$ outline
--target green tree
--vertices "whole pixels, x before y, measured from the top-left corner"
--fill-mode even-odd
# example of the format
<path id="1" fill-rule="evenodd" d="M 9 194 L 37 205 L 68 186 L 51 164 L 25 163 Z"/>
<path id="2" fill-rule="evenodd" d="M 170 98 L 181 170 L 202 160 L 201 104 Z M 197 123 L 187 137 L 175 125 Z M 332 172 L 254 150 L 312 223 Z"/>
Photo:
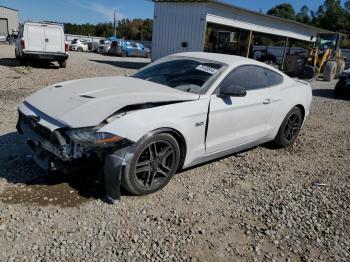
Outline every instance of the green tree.
<path id="1" fill-rule="evenodd" d="M 284 3 L 274 7 L 269 10 L 268 10 L 267 14 L 270 15 L 276 16 L 282 18 L 294 20 L 296 19 L 296 16 L 295 11 L 292 5 L 288 3 Z"/>
<path id="2" fill-rule="evenodd" d="M 316 14 L 315 22 L 316 26 L 327 29 L 333 31 L 349 31 L 349 28 L 345 28 L 348 23 L 348 18 L 347 14 L 346 9 L 342 7 L 341 2 L 340 0 L 325 0 L 323 5 L 320 6 L 317 11 Z"/>
<path id="3" fill-rule="evenodd" d="M 143 23 L 142 31 L 143 33 L 143 40 L 145 40 L 150 41 L 152 38 L 153 24 L 153 20 L 151 19 L 145 19 Z"/>
<path id="4" fill-rule="evenodd" d="M 311 19 L 309 15 L 310 11 L 308 7 L 305 5 L 303 6 L 302 7 L 300 11 L 296 16 L 297 21 L 308 24 L 311 22 Z"/>
<path id="5" fill-rule="evenodd" d="M 117 22 L 117 36 L 121 38 L 125 38 L 127 36 L 128 32 L 128 25 L 130 22 L 130 20 L 125 18 L 122 19 Z"/>

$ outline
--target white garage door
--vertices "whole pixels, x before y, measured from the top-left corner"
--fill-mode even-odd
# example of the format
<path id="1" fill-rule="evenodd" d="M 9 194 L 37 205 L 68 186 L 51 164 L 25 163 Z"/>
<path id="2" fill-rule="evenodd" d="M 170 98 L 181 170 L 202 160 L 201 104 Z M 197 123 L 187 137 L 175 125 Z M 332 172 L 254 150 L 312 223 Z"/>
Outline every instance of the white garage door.
<path id="1" fill-rule="evenodd" d="M 7 37 L 8 33 L 8 21 L 5 19 L 0 19 L 0 34 L 5 34 Z"/>

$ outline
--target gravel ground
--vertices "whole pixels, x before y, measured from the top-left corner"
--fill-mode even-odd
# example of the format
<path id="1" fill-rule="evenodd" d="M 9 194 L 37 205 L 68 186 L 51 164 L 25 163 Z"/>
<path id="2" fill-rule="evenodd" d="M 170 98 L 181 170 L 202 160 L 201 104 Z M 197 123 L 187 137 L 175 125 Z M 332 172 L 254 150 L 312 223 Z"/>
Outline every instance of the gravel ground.
<path id="1" fill-rule="evenodd" d="M 314 98 L 310 118 L 295 144 L 287 150 L 276 150 L 265 147 L 260 147 L 188 170 L 176 175 L 169 185 L 160 192 L 144 197 L 124 196 L 121 202 L 115 205 L 108 205 L 101 200 L 103 188 L 88 171 L 66 176 L 59 174 L 47 176 L 32 163 L 28 150 L 15 130 L 17 116 L 16 106 L 26 96 L 43 87 L 60 81 L 88 77 L 127 74 L 147 63 L 147 59 L 118 58 L 86 53 L 71 53 L 67 69 L 57 69 L 54 65 L 44 66 L 20 67 L 14 59 L 14 48 L 0 44 L 0 248 L 0 261 L 161 261 L 165 260 L 186 261 L 350 261 L 350 104 L 348 98 L 336 99 L 332 91 L 335 83 L 313 82 Z"/>

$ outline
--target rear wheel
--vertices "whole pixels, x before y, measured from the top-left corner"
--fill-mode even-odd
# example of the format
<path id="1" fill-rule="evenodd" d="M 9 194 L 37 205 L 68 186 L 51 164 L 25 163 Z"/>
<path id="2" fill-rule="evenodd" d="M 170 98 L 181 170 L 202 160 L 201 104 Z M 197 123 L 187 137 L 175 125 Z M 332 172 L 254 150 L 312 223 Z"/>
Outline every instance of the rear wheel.
<path id="1" fill-rule="evenodd" d="M 127 57 L 128 56 L 127 52 L 123 51 L 121 53 L 122 58 L 123 57 Z"/>
<path id="2" fill-rule="evenodd" d="M 67 58 L 66 60 L 60 61 L 58 62 L 61 69 L 62 68 L 66 68 L 67 64 Z"/>
<path id="3" fill-rule="evenodd" d="M 18 60 L 19 62 L 20 58 L 20 57 L 17 51 L 17 49 L 15 49 L 15 54 L 16 60 Z"/>
<path id="4" fill-rule="evenodd" d="M 338 82 L 335 87 L 334 92 L 335 96 L 341 96 L 345 95 L 345 90 L 344 86 L 346 84 L 341 81 L 338 81 Z"/>
<path id="5" fill-rule="evenodd" d="M 311 80 L 315 79 L 316 75 L 316 71 L 315 67 L 309 65 L 305 65 L 301 70 L 299 73 L 299 78 L 306 80 Z"/>
<path id="6" fill-rule="evenodd" d="M 274 144 L 280 148 L 285 148 L 289 146 L 294 143 L 300 131 L 302 125 L 303 119 L 302 113 L 299 107 L 293 107 L 288 113 L 281 125 L 276 137 L 275 136 Z"/>
<path id="7" fill-rule="evenodd" d="M 158 191 L 168 184 L 175 173 L 178 167 L 180 159 L 180 148 L 175 138 L 169 134 L 161 133 L 144 139 L 140 141 L 135 153 L 130 163 L 126 168 L 122 180 L 123 186 L 130 192 L 136 195 L 146 195 Z"/>
<path id="8" fill-rule="evenodd" d="M 83 52 L 83 48 L 82 47 L 78 47 L 77 50 L 79 52 Z"/>
<path id="9" fill-rule="evenodd" d="M 337 71 L 337 62 L 335 61 L 330 60 L 326 62 L 324 70 L 323 77 L 325 81 L 331 81 L 335 78 Z"/>

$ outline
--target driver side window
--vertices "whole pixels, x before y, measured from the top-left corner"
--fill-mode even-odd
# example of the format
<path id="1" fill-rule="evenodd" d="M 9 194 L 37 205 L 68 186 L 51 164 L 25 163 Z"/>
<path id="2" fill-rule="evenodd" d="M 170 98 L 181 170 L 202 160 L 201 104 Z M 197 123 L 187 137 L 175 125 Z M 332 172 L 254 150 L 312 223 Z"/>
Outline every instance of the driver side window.
<path id="1" fill-rule="evenodd" d="M 245 65 L 234 69 L 222 82 L 220 86 L 220 89 L 228 88 L 227 87 L 232 85 L 241 87 L 248 91 L 251 90 L 263 88 L 269 86 L 265 71 L 262 67 L 260 67 L 253 65 Z"/>

